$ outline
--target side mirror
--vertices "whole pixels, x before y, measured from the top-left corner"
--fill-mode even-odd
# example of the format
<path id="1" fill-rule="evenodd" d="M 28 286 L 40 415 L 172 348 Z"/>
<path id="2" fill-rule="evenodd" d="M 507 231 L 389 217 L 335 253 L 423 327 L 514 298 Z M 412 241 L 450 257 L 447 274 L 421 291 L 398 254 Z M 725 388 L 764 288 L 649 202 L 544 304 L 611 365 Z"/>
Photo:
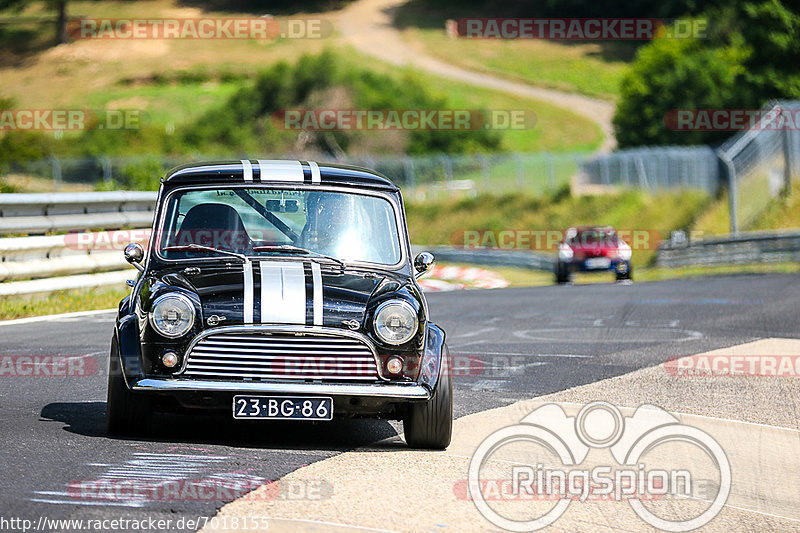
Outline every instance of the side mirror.
<path id="1" fill-rule="evenodd" d="M 421 252 L 414 258 L 414 268 L 416 272 L 415 278 L 418 279 L 429 273 L 433 270 L 435 263 L 435 258 L 433 254 L 429 252 Z"/>
<path id="2" fill-rule="evenodd" d="M 144 257 L 144 249 L 140 244 L 136 243 L 129 243 L 124 250 L 124 256 L 126 261 L 135 267 L 140 271 L 144 271 L 144 268 L 141 263 Z"/>

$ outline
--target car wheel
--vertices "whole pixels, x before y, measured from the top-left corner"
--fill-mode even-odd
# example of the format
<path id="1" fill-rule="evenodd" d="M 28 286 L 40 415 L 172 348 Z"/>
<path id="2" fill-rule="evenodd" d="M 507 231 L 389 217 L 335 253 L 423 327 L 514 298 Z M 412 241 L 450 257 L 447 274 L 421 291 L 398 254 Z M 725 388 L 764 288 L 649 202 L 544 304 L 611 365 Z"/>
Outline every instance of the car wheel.
<path id="1" fill-rule="evenodd" d="M 632 281 L 632 267 L 629 263 L 627 271 L 624 273 L 616 273 L 616 280 L 619 281 Z"/>
<path id="2" fill-rule="evenodd" d="M 453 401 L 451 372 L 449 368 L 449 361 L 445 360 L 442 366 L 442 372 L 432 397 L 427 402 L 412 404 L 409 411 L 405 417 L 403 423 L 406 443 L 413 448 L 444 450 L 450 443 L 452 434 L 453 410 Z M 449 351 L 445 345 L 443 355 L 449 359 Z"/>
<path id="3" fill-rule="evenodd" d="M 148 398 L 141 397 L 131 392 L 125 383 L 119 364 L 119 356 L 116 338 L 112 339 L 111 356 L 109 370 L 106 412 L 106 428 L 109 435 L 116 436 L 144 434 L 149 433 L 151 414 L 151 403 Z"/>
<path id="4" fill-rule="evenodd" d="M 555 276 L 557 284 L 564 284 L 569 283 L 571 278 L 569 268 L 567 264 L 561 262 L 557 262 L 555 269 Z"/>

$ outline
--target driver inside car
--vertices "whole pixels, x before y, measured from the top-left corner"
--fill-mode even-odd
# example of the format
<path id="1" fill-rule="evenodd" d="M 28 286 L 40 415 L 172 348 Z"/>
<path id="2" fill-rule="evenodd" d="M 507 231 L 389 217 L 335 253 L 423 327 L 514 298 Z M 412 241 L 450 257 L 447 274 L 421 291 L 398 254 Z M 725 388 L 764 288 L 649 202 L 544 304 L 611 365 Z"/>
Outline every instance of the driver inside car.
<path id="1" fill-rule="evenodd" d="M 366 213 L 352 195 L 321 193 L 311 193 L 306 200 L 306 212 L 307 220 L 301 234 L 301 246 L 310 250 L 345 260 L 368 261 L 375 261 L 377 253 L 373 246 L 359 237 L 370 233 Z"/>

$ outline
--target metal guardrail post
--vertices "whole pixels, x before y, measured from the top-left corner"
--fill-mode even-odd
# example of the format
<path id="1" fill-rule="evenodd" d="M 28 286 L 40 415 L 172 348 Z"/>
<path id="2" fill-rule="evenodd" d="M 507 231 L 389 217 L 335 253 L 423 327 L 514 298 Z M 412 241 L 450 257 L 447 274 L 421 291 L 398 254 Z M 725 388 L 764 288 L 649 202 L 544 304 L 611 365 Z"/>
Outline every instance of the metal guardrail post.
<path id="1" fill-rule="evenodd" d="M 61 166 L 60 162 L 57 157 L 51 155 L 49 158 L 52 168 L 52 173 L 54 186 L 54 190 L 56 191 L 60 190 L 62 181 L 62 175 Z"/>
<path id="2" fill-rule="evenodd" d="M 792 130 L 788 127 L 783 130 L 783 144 L 784 166 L 784 182 L 783 195 L 786 196 L 790 195 L 792 190 L 792 177 L 794 165 L 791 140 Z"/>
<path id="3" fill-rule="evenodd" d="M 406 185 L 409 189 L 413 191 L 416 185 L 415 180 L 415 174 L 414 161 L 409 157 L 404 157 L 404 167 L 405 181 Z"/>
<path id="4" fill-rule="evenodd" d="M 525 175 L 524 162 L 521 155 L 519 153 L 515 153 L 513 156 L 515 164 L 516 181 L 520 186 L 524 186 L 525 179 Z"/>
<path id="5" fill-rule="evenodd" d="M 735 237 L 738 233 L 738 226 L 737 209 L 738 201 L 737 194 L 736 171 L 733 162 L 727 153 L 721 149 L 717 151 L 718 156 L 726 166 L 728 175 L 728 188 L 729 200 L 730 222 L 730 233 Z"/>
<path id="6" fill-rule="evenodd" d="M 111 183 L 113 177 L 112 172 L 112 164 L 109 158 L 105 156 L 101 158 L 102 171 L 102 175 L 103 183 L 107 185 Z"/>

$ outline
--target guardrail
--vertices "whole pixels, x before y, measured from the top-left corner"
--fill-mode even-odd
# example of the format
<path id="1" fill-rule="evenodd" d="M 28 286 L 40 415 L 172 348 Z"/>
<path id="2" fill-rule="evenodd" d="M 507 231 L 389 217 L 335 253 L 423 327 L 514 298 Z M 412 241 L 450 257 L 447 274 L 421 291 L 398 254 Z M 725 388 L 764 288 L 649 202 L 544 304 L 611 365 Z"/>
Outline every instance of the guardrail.
<path id="1" fill-rule="evenodd" d="M 127 227 L 138 228 L 151 226 L 157 192 L 123 191 L 110 192 L 61 193 L 25 194 L 0 194 L 0 235 L 17 234 L 25 235 L 96 229 L 113 229 Z"/>
<path id="2" fill-rule="evenodd" d="M 25 235 L 20 237 L 0 238 L 0 283 L 0 295 L 14 295 L 106 285 L 123 281 L 133 273 L 120 252 L 129 240 L 146 241 L 146 232 L 125 232 L 126 242 L 109 242 L 109 233 L 93 233 L 86 230 L 132 228 L 147 228 L 151 227 L 156 197 L 156 192 L 116 191 L 109 192 L 25 194 L 0 194 L 0 235 Z M 57 235 L 36 235 L 46 233 L 62 233 Z"/>
<path id="3" fill-rule="evenodd" d="M 121 251 L 128 240 L 147 241 L 147 232 L 126 232 L 124 242 L 109 242 L 109 233 L 86 231 L 95 229 L 142 228 L 151 227 L 156 192 L 97 192 L 88 193 L 0 194 L 0 235 L 26 235 L 0 239 L 0 295 L 15 295 L 94 286 L 120 282 L 134 273 L 124 260 Z M 467 250 L 448 247 L 428 247 L 442 262 L 458 262 L 491 266 L 506 266 L 544 270 L 552 270 L 552 258 L 536 252 L 500 250 Z M 40 233 L 62 233 L 57 235 L 35 235 Z"/>
<path id="4" fill-rule="evenodd" d="M 474 265 L 493 266 L 501 266 L 548 271 L 552 272 L 554 267 L 554 255 L 524 250 L 480 249 L 467 249 L 442 246 L 412 246 L 414 253 L 422 251 L 429 251 L 433 253 L 437 261 L 453 263 L 465 263 Z"/>
<path id="5" fill-rule="evenodd" d="M 698 240 L 693 242 L 681 243 L 666 241 L 658 248 L 656 261 L 657 266 L 671 268 L 691 266 L 705 266 L 734 265 L 800 261 L 800 232 L 761 232 L 741 233 L 735 236 Z"/>

